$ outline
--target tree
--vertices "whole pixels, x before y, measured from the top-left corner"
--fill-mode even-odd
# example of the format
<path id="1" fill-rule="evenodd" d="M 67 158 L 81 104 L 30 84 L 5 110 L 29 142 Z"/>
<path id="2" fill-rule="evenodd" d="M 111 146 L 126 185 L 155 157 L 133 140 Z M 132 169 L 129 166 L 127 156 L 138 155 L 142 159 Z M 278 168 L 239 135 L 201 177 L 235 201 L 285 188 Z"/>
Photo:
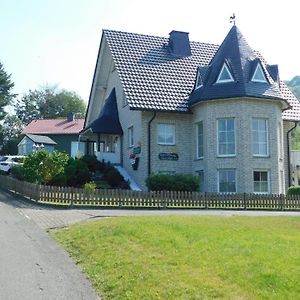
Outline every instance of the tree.
<path id="1" fill-rule="evenodd" d="M 40 90 L 31 90 L 20 99 L 15 105 L 16 114 L 21 121 L 25 124 L 29 123 L 34 119 L 45 118 L 43 119 L 56 118 L 65 118 L 69 112 L 73 113 L 79 118 L 84 117 L 85 111 L 85 104 L 82 98 L 75 93 L 66 90 L 62 90 L 58 91 L 54 88 L 44 88 Z"/>
<path id="2" fill-rule="evenodd" d="M 4 145 L 3 146 L 1 150 L 1 154 L 9 154 L 13 155 L 17 154 L 18 150 L 17 147 L 23 127 L 23 125 L 20 119 L 15 115 L 6 115 L 1 129 L 0 138 L 0 143 Z"/>
<path id="3" fill-rule="evenodd" d="M 10 80 L 11 75 L 8 75 L 5 70 L 3 65 L 0 61 L 0 120 L 3 120 L 6 114 L 5 110 L 4 112 L 4 107 L 10 104 L 12 99 L 15 97 L 15 94 L 12 94 L 12 90 L 14 86 L 14 83 Z"/>

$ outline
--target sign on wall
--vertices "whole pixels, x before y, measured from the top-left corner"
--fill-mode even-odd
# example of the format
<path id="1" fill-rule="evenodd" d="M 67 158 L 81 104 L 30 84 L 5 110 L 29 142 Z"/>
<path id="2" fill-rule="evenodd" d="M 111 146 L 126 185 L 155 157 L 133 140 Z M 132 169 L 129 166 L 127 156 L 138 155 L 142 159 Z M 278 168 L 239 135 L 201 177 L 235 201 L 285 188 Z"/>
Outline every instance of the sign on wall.
<path id="1" fill-rule="evenodd" d="M 163 160 L 176 161 L 180 158 L 179 157 L 177 153 L 159 153 L 158 156 L 160 160 Z"/>

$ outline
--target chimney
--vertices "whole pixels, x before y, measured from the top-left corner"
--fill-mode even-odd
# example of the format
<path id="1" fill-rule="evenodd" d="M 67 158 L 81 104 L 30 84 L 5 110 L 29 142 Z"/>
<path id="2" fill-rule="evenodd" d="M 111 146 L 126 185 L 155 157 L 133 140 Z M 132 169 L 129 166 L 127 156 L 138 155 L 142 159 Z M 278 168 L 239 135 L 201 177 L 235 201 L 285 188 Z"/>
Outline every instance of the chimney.
<path id="1" fill-rule="evenodd" d="M 189 33 L 185 32 L 177 31 L 174 30 L 170 32 L 169 37 L 169 41 L 168 45 L 170 53 L 175 57 L 186 57 L 191 55 L 191 50 L 189 40 Z"/>
<path id="2" fill-rule="evenodd" d="M 67 113 L 67 121 L 70 122 L 75 120 L 75 117 L 73 113 L 72 112 L 68 112 L 70 113 Z"/>

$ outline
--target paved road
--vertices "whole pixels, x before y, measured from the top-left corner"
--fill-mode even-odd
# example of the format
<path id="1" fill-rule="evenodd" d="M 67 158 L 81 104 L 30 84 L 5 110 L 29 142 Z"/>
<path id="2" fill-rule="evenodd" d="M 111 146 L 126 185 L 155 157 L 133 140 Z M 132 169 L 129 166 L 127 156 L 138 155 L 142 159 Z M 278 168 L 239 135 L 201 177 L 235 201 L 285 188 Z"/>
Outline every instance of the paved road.
<path id="1" fill-rule="evenodd" d="M 280 216 L 295 215 L 300 216 L 300 212 L 263 211 L 250 211 L 224 210 L 186 209 L 188 210 L 180 209 L 159 210 L 137 209 L 60 209 L 42 206 L 27 201 L 23 198 L 19 196 L 10 194 L 2 190 L 2 194 L 5 194 L 9 201 L 8 203 L 13 206 L 22 214 L 37 224 L 41 228 L 46 229 L 50 228 L 51 229 L 65 227 L 81 221 L 94 220 L 98 218 L 109 217 L 134 216 L 150 216 L 157 215 L 155 216 L 172 215 L 208 215 L 231 216 L 237 215 L 242 216 Z"/>
<path id="2" fill-rule="evenodd" d="M 18 212 L 24 204 L 20 203 L 8 194 L 0 190 L 0 299 L 7 300 L 44 300 L 49 299 L 53 300 L 66 299 L 76 300 L 83 299 L 93 300 L 98 298 L 92 289 L 90 284 L 74 263 L 71 260 L 65 251 L 56 244 L 46 233 L 36 226 L 34 222 Z"/>

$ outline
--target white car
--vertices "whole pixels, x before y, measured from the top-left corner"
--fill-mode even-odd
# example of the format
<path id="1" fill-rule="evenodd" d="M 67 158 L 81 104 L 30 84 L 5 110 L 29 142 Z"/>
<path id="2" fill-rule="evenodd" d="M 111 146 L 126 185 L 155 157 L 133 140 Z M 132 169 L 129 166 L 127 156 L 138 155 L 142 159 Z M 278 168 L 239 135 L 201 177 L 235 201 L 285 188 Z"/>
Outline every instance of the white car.
<path id="1" fill-rule="evenodd" d="M 25 156 L 3 156 L 1 157 L 0 158 L 0 170 L 5 172 L 9 173 L 11 168 L 14 166 L 17 166 L 22 164 L 24 157 Z"/>

